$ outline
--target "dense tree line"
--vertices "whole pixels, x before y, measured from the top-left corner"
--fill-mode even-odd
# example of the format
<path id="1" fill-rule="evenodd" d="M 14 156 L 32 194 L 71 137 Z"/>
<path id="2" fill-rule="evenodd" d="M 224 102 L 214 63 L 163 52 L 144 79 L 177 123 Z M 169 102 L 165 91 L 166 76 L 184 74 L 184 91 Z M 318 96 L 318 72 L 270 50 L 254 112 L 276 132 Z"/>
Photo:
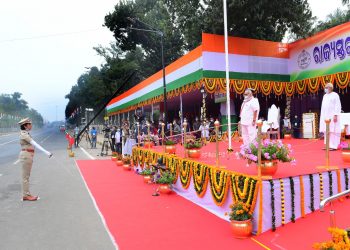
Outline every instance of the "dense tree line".
<path id="1" fill-rule="evenodd" d="M 66 108 L 66 118 L 78 107 L 88 107 L 99 108 L 131 72 L 137 70 L 137 74 L 128 82 L 127 89 L 133 86 L 162 68 L 161 58 L 160 31 L 164 34 L 164 56 L 166 65 L 174 61 L 188 51 L 200 45 L 202 32 L 218 34 L 223 34 L 224 30 L 223 19 L 223 6 L 221 0 L 121 0 L 115 7 L 113 11 L 106 15 L 104 24 L 113 34 L 116 41 L 107 48 L 99 47 L 94 48 L 99 55 L 105 58 L 106 63 L 99 68 L 93 67 L 87 72 L 81 75 L 76 84 L 66 97 L 69 101 Z M 314 33 L 334 26 L 349 21 L 349 11 L 339 11 L 329 16 L 326 21 L 318 22 L 313 16 L 307 0 L 228 0 L 228 35 L 275 41 L 280 41 L 288 34 L 294 39 L 306 37 Z M 343 0 L 343 4 L 349 4 L 349 0 Z"/>
<path id="2" fill-rule="evenodd" d="M 43 124 L 43 117 L 36 110 L 29 107 L 27 101 L 21 98 L 22 94 L 18 92 L 14 92 L 13 94 L 1 94 L 0 97 L 0 127 L 4 128 L 5 127 L 13 126 L 17 126 L 17 122 L 22 119 L 29 116 L 32 120 L 34 125 L 41 127 Z"/>

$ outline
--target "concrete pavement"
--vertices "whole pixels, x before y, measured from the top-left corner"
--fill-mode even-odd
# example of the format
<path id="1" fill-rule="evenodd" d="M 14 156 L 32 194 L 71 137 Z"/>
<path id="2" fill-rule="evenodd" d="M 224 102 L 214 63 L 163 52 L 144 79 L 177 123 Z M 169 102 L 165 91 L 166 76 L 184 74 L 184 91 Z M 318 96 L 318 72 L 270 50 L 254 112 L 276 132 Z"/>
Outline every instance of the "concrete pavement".
<path id="1" fill-rule="evenodd" d="M 19 148 L 18 134 L 4 136 L 0 136 L 0 249 L 11 250 L 27 250 L 65 249 L 69 250 L 90 249 L 116 249 L 107 231 L 93 202 L 76 165 L 75 159 L 90 159 L 79 149 L 73 149 L 76 157 L 70 158 L 67 152 L 67 143 L 63 133 L 56 128 L 37 130 L 32 133 L 33 138 L 46 149 L 53 152 L 54 156 L 50 159 L 38 150 L 36 151 L 31 176 L 31 191 L 33 195 L 39 195 L 41 199 L 36 202 L 21 202 L 21 164 L 14 164 L 18 158 Z M 89 152 L 94 154 L 94 150 Z"/>

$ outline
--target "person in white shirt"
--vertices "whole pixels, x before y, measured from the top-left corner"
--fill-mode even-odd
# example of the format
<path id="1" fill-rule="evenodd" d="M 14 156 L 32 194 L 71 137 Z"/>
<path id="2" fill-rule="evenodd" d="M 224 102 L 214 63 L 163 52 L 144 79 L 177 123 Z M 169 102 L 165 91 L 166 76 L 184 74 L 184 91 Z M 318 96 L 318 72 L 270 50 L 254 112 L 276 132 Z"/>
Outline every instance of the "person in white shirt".
<path id="1" fill-rule="evenodd" d="M 203 121 L 199 128 L 199 129 L 201 132 L 201 137 L 204 138 L 209 139 L 209 123 L 205 121 Z"/>
<path id="2" fill-rule="evenodd" d="M 260 107 L 258 99 L 253 96 L 253 91 L 249 88 L 245 90 L 244 95 L 244 100 L 241 107 L 240 116 L 241 120 L 240 121 L 243 141 L 244 145 L 248 145 L 256 138 L 257 134 L 256 125 L 256 121 L 258 117 L 259 113 Z"/>
<path id="3" fill-rule="evenodd" d="M 325 86 L 325 94 L 323 97 L 321 108 L 320 123 L 320 127 L 319 131 L 324 133 L 324 143 L 326 143 L 326 126 L 325 119 L 331 119 L 330 125 L 330 129 L 329 136 L 330 137 L 329 144 L 330 150 L 337 150 L 339 143 L 340 145 L 341 132 L 341 128 L 339 118 L 341 111 L 341 104 L 339 96 L 337 93 L 333 92 L 333 84 L 328 82 Z"/>

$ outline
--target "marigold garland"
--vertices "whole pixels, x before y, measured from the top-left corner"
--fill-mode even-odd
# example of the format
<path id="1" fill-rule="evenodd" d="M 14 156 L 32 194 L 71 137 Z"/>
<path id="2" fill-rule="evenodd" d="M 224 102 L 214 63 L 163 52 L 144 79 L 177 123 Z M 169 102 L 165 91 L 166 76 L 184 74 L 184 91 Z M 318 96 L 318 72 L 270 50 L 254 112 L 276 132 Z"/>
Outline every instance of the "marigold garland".
<path id="1" fill-rule="evenodd" d="M 215 168 L 209 168 L 209 176 L 211 193 L 215 203 L 219 206 L 223 205 L 227 197 L 228 190 L 229 184 L 230 181 L 228 172 L 224 170 L 220 170 Z"/>
<path id="2" fill-rule="evenodd" d="M 258 190 L 257 186 L 258 182 L 257 179 L 256 179 L 246 176 L 231 174 L 231 186 L 232 198 L 234 203 L 239 202 L 241 202 L 248 206 L 250 210 L 249 212 L 252 213 L 254 212 L 256 197 L 257 199 Z"/>
<path id="3" fill-rule="evenodd" d="M 272 219 L 271 217 L 272 225 L 272 231 L 275 231 L 276 229 L 276 224 L 275 207 L 275 202 L 274 189 L 274 185 L 273 180 L 269 180 L 270 186 L 271 203 Z"/>
<path id="4" fill-rule="evenodd" d="M 314 78 L 310 79 L 307 79 L 307 83 L 309 92 L 313 94 L 317 92 L 319 90 L 319 86 L 320 80 L 319 78 Z"/>
<path id="5" fill-rule="evenodd" d="M 208 166 L 202 165 L 198 163 L 194 163 L 193 166 L 193 178 L 194 186 L 196 193 L 199 197 L 203 197 L 206 192 L 207 188 L 207 185 L 209 181 Z"/>
<path id="6" fill-rule="evenodd" d="M 310 209 L 313 213 L 315 211 L 314 204 L 314 190 L 313 179 L 313 175 L 311 174 L 309 174 L 310 186 Z"/>
<path id="7" fill-rule="evenodd" d="M 337 190 L 339 194 L 342 190 L 341 187 L 341 179 L 340 170 L 338 169 L 336 170 L 337 178 Z"/>
<path id="8" fill-rule="evenodd" d="M 301 212 L 301 216 L 304 217 L 305 217 L 305 200 L 304 185 L 303 176 L 299 176 L 300 190 L 300 200 Z"/>
<path id="9" fill-rule="evenodd" d="M 348 176 L 348 169 L 344 168 L 344 172 L 345 186 L 345 190 L 348 190 L 349 179 Z"/>
<path id="10" fill-rule="evenodd" d="M 324 190 L 323 177 L 322 173 L 319 173 L 320 188 L 320 200 L 321 202 L 324 198 Z"/>
<path id="11" fill-rule="evenodd" d="M 285 224 L 285 197 L 284 186 L 283 179 L 279 179 L 280 184 L 281 198 L 281 221 L 282 219 L 281 223 L 283 227 Z"/>
<path id="12" fill-rule="evenodd" d="M 295 220 L 295 195 L 294 182 L 293 177 L 289 177 L 290 184 L 291 196 L 291 206 L 292 210 L 291 212 L 292 214 L 290 219 L 294 224 Z"/>
<path id="13" fill-rule="evenodd" d="M 269 81 L 262 81 L 260 84 L 260 89 L 262 93 L 262 94 L 267 95 L 271 94 L 271 90 L 272 90 L 273 83 Z"/>
<path id="14" fill-rule="evenodd" d="M 192 164 L 193 162 L 185 160 L 179 160 L 179 172 L 181 184 L 182 184 L 183 188 L 187 189 L 189 187 L 191 179 L 192 171 Z"/>
<path id="15" fill-rule="evenodd" d="M 275 95 L 279 96 L 283 94 L 284 90 L 285 83 L 281 82 L 275 82 L 274 81 L 273 88 Z"/>
<path id="16" fill-rule="evenodd" d="M 333 176 L 331 171 L 328 171 L 329 181 L 329 196 L 332 196 L 333 194 Z"/>
<path id="17" fill-rule="evenodd" d="M 348 87 L 350 78 L 350 72 L 341 72 L 336 74 L 337 85 L 340 89 L 344 89 Z"/>
<path id="18" fill-rule="evenodd" d="M 230 83 L 235 93 L 239 94 L 243 94 L 246 88 L 247 84 L 247 82 L 243 80 L 234 80 L 230 81 Z"/>
<path id="19" fill-rule="evenodd" d="M 305 94 L 306 90 L 306 86 L 307 88 L 305 81 L 303 80 L 299 80 L 301 81 L 297 81 L 296 84 L 296 89 L 298 93 L 298 94 L 302 95 Z"/>

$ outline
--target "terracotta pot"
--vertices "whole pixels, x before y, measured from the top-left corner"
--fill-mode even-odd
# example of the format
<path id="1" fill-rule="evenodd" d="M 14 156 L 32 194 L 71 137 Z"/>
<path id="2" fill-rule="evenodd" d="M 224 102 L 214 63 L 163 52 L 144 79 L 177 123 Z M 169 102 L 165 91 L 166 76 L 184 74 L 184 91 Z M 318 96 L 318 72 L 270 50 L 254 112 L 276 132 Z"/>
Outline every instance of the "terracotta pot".
<path id="1" fill-rule="evenodd" d="M 176 145 L 166 145 L 165 148 L 165 152 L 171 154 L 175 154 L 176 150 Z"/>
<path id="2" fill-rule="evenodd" d="M 196 159 L 200 158 L 201 154 L 201 153 L 200 149 L 188 149 L 187 151 L 188 157 L 192 158 L 196 158 Z"/>
<path id="3" fill-rule="evenodd" d="M 122 160 L 116 160 L 116 165 L 119 166 L 123 166 L 123 164 Z"/>
<path id="4" fill-rule="evenodd" d="M 129 164 L 124 164 L 123 167 L 124 170 L 129 171 L 131 170 L 131 165 Z"/>
<path id="5" fill-rule="evenodd" d="M 168 184 L 160 184 L 159 188 L 159 192 L 165 194 L 169 194 L 172 190 L 170 189 L 170 185 Z"/>
<path id="6" fill-rule="evenodd" d="M 264 176 L 273 176 L 276 172 L 278 168 L 278 161 L 274 160 L 275 161 L 262 161 L 261 166 L 261 174 Z"/>
<path id="7" fill-rule="evenodd" d="M 233 234 L 235 238 L 241 238 L 239 239 L 247 238 L 251 235 L 253 227 L 251 219 L 243 221 L 231 221 L 231 226 Z"/>
<path id="8" fill-rule="evenodd" d="M 344 150 L 343 148 L 342 153 L 342 158 L 344 163 L 349 163 L 350 165 L 350 150 Z"/>
<path id="9" fill-rule="evenodd" d="M 152 148 L 154 144 L 152 143 L 154 142 L 148 141 L 144 141 L 144 147 L 147 148 Z"/>
<path id="10" fill-rule="evenodd" d="M 148 175 L 144 175 L 146 176 L 143 176 L 144 182 L 147 183 L 152 183 L 153 179 L 152 176 Z"/>

